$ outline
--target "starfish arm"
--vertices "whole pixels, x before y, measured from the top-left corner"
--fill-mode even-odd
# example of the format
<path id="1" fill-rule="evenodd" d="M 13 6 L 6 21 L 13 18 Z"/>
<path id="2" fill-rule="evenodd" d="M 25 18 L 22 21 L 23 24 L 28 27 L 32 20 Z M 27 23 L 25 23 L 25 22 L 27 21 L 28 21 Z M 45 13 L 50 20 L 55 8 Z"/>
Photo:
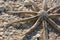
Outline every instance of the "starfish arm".
<path id="1" fill-rule="evenodd" d="M 59 32 L 60 32 L 60 28 L 59 27 L 53 20 L 48 17 L 46 17 L 46 21 L 51 25 L 53 26 L 51 27 L 53 27 Z"/>
<path id="2" fill-rule="evenodd" d="M 7 11 L 8 14 L 16 14 L 25 13 L 23 14 L 28 13 L 34 14 L 35 12 L 35 14 L 39 12 L 29 11 Z"/>
<path id="3" fill-rule="evenodd" d="M 40 11 L 40 9 L 36 3 L 30 1 L 30 2 L 32 5 L 33 10 L 36 11 Z"/>
<path id="4" fill-rule="evenodd" d="M 22 34 L 25 35 L 20 39 L 22 39 L 32 32 L 32 31 L 36 29 L 40 22 L 38 21 L 41 21 L 41 17 L 39 17 L 35 24 L 29 29 L 28 29 L 26 33 Z"/>
<path id="5" fill-rule="evenodd" d="M 60 9 L 60 8 L 58 8 L 52 12 L 53 14 L 57 13 Z"/>
<path id="6" fill-rule="evenodd" d="M 54 18 L 60 18 L 60 14 L 49 14 L 49 17 Z"/>
<path id="7" fill-rule="evenodd" d="M 47 23 L 44 19 L 42 22 L 43 32 L 43 40 L 48 40 L 48 34 L 47 27 Z"/>
<path id="8" fill-rule="evenodd" d="M 46 0 L 43 0 L 43 10 L 47 11 L 47 7 Z"/>
<path id="9" fill-rule="evenodd" d="M 52 11 L 54 13 L 57 12 L 58 10 L 60 10 L 60 5 L 58 5 L 49 9 L 48 9 L 47 13 L 49 13 L 50 14 Z M 56 10 L 55 10 L 56 9 Z M 54 12 L 53 11 L 54 11 Z"/>
<path id="10" fill-rule="evenodd" d="M 31 15 L 33 16 L 28 18 L 19 19 L 16 21 L 8 22 L 8 25 L 5 26 L 8 26 L 9 26 L 15 23 L 20 23 L 21 24 L 23 22 L 27 23 L 25 22 L 30 21 L 37 19 L 39 16 L 40 15 L 36 15 L 39 13 L 35 12 L 29 12 L 19 11 L 15 12 L 17 11 L 8 11 L 9 14 L 14 14 L 12 15 L 16 14 L 20 14 L 18 15 L 22 14 L 26 13 L 24 14 L 28 13 L 27 14 L 29 13 L 29 17 Z M 4 25 L 1 25 L 0 23 L 0 27 L 4 27 Z M 0 20 L 4 20 L 6 19 L 0 18 Z M 35 15 L 37 16 L 34 16 Z"/>

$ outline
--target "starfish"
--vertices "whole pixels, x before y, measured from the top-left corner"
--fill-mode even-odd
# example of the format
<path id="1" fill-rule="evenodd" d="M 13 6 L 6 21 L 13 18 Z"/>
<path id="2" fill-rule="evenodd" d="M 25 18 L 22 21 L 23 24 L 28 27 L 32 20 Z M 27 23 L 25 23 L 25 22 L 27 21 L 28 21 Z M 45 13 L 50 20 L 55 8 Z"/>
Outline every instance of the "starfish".
<path id="1" fill-rule="evenodd" d="M 37 17 L 37 20 L 34 25 L 30 28 L 28 30 L 26 33 L 24 33 L 20 40 L 24 40 L 22 39 L 28 35 L 28 34 L 32 33 L 32 31 L 36 29 L 39 24 L 42 24 L 43 30 L 43 35 L 44 33 L 43 37 L 44 35 L 43 40 L 48 40 L 48 36 L 45 35 L 49 34 L 47 32 L 47 26 L 48 22 L 55 30 L 56 28 L 56 31 L 60 32 L 60 26 L 55 23 L 52 19 L 53 18 L 54 19 L 55 18 L 59 18 L 60 16 L 60 14 L 56 13 L 60 10 L 60 5 L 58 5 L 47 10 L 46 1 L 47 0 L 44 0 L 43 3 L 43 8 L 42 6 L 43 10 L 40 10 L 38 6 L 34 6 L 36 5 L 32 3 L 35 3 L 30 1 L 32 4 L 32 6 L 33 4 L 35 9 L 33 9 L 38 11 L 9 11 L 6 13 L 13 14 L 21 14 L 19 13 L 25 14 L 29 13 L 30 15 L 33 14 L 31 15 L 37 14 L 35 16 L 27 18 L 24 18 L 24 19 L 13 22 L 9 23 L 10 26 L 11 24 L 23 21 L 23 22 L 36 19 Z M 37 8 L 38 8 L 38 9 L 37 10 Z"/>

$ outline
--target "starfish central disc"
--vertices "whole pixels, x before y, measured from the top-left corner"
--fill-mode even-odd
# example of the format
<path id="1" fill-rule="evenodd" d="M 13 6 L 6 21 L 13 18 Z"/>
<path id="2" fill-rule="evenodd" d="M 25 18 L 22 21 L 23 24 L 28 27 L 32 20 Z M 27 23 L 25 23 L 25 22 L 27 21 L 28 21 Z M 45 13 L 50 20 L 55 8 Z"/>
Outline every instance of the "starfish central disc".
<path id="1" fill-rule="evenodd" d="M 46 20 L 45 19 L 47 15 L 47 12 L 46 11 L 42 11 L 40 14 L 41 18 L 42 16 L 42 19 Z"/>

